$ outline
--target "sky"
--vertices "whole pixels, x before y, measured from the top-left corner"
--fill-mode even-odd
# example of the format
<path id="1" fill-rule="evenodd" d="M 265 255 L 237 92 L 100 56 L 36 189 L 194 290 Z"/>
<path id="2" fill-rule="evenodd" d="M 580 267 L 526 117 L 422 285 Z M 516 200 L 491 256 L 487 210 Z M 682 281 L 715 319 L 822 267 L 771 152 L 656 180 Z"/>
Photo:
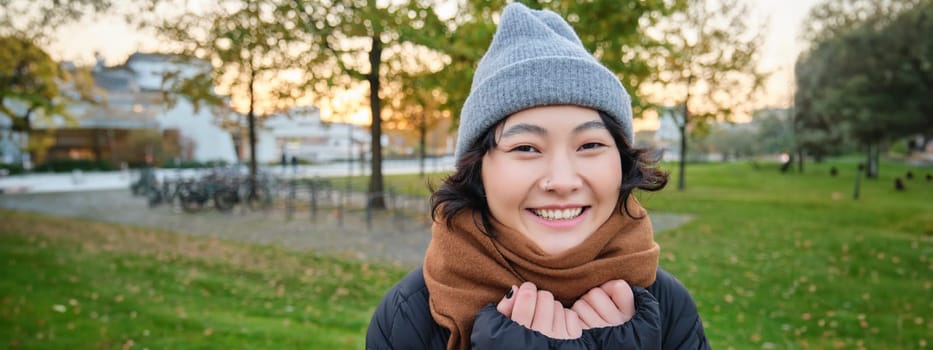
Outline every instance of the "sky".
<path id="1" fill-rule="evenodd" d="M 758 103 L 758 107 L 784 107 L 790 104 L 793 94 L 793 66 L 802 47 L 799 33 L 803 21 L 809 11 L 819 0 L 746 0 L 751 3 L 754 13 L 750 14 L 756 18 L 768 18 L 769 24 L 759 65 L 761 69 L 772 73 L 766 85 L 763 97 Z M 108 65 L 120 64 L 131 54 L 136 51 L 155 52 L 159 50 L 159 41 L 150 33 L 140 32 L 120 19 L 104 17 L 89 19 L 79 23 L 63 27 L 48 51 L 55 59 L 72 61 L 82 64 L 94 63 L 94 53 L 99 51 Z M 657 129 L 657 122 L 653 120 L 636 121 L 636 129 Z"/>
<path id="2" fill-rule="evenodd" d="M 778 106 L 788 106 L 793 96 L 791 89 L 793 82 L 793 68 L 797 57 L 803 48 L 803 44 L 799 36 L 803 22 L 811 8 L 817 4 L 819 0 L 749 0 L 756 5 L 756 9 L 761 13 L 770 16 L 770 20 L 760 67 L 774 72 L 768 84 L 770 95 L 765 105 Z"/>

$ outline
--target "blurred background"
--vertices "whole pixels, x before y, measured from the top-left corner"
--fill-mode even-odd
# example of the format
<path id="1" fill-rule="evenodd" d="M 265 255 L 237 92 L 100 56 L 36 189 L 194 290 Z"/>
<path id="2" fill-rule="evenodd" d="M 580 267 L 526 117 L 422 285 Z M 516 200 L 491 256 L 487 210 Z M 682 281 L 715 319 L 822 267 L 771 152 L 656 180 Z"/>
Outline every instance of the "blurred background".
<path id="1" fill-rule="evenodd" d="M 457 121 L 477 64 L 491 40 L 504 1 L 356 0 L 137 0 L 0 0 L 0 208 L 0 267 L 0 348 L 362 348 L 368 319 L 384 292 L 421 260 L 431 233 L 429 193 L 452 170 Z M 649 209 L 662 251 L 661 265 L 681 279 L 694 295 L 714 348 L 927 348 L 933 333 L 933 261 L 933 139 L 933 2 L 926 0 L 693 0 L 585 1 L 546 0 L 521 2 L 558 12 L 574 26 L 587 49 L 616 74 L 633 97 L 637 146 L 653 149 L 671 178 L 665 192 L 637 194 Z"/>

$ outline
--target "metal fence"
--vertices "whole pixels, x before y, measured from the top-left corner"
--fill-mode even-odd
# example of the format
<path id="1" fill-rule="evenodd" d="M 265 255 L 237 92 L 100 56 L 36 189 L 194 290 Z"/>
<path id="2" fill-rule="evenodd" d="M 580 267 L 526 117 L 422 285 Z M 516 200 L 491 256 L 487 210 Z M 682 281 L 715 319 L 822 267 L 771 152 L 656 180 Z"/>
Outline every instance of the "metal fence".
<path id="1" fill-rule="evenodd" d="M 312 223 L 336 220 L 337 225 L 344 226 L 348 220 L 363 220 L 369 230 L 373 229 L 374 217 L 388 218 L 396 228 L 403 229 L 410 225 L 424 225 L 411 220 L 412 217 L 423 217 L 430 212 L 429 199 L 425 196 L 402 195 L 400 190 L 390 187 L 381 193 L 353 190 L 347 186 L 337 186 L 326 178 L 286 178 L 262 171 L 254 182 L 240 171 L 224 168 L 214 168 L 195 173 L 179 173 L 159 179 L 152 172 L 143 170 L 130 187 L 134 195 L 145 196 L 151 208 L 170 206 L 191 214 L 211 210 L 234 214 L 255 211 L 281 213 L 286 220 L 306 220 Z M 377 210 L 370 204 L 381 197 L 387 208 Z"/>

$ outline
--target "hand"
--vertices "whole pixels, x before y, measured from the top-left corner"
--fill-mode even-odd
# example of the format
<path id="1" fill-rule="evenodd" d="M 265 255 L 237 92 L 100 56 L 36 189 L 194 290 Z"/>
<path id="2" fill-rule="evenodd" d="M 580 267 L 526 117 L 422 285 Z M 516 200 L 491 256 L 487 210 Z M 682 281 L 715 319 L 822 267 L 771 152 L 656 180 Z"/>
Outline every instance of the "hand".
<path id="1" fill-rule="evenodd" d="M 572 339 L 579 338 L 582 334 L 582 322 L 575 311 L 564 308 L 560 302 L 554 300 L 553 295 L 547 291 L 539 291 L 533 283 L 525 282 L 519 287 L 512 286 L 511 297 L 507 296 L 502 299 L 497 306 L 498 311 L 515 322 L 525 327 L 539 332 L 550 338 L 559 339 Z"/>
<path id="2" fill-rule="evenodd" d="M 575 302 L 571 309 L 576 312 L 586 329 L 614 326 L 623 324 L 631 319 L 635 315 L 634 295 L 630 286 L 624 280 L 612 280 L 590 290 L 580 299 Z"/>

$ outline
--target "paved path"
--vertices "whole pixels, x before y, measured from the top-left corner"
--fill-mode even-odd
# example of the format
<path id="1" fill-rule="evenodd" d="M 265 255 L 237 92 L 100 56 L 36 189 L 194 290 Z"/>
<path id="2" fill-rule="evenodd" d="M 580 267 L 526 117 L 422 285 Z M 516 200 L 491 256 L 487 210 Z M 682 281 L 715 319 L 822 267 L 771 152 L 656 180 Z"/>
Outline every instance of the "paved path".
<path id="1" fill-rule="evenodd" d="M 213 236 L 219 238 L 265 244 L 276 244 L 295 249 L 306 250 L 376 262 L 387 262 L 405 266 L 414 266 L 421 262 L 430 237 L 430 220 L 426 209 L 414 208 L 408 213 L 388 211 L 373 216 L 371 230 L 366 225 L 365 212 L 358 210 L 345 213 L 341 224 L 338 209 L 319 209 L 316 219 L 312 221 L 310 207 L 297 208 L 292 218 L 287 219 L 285 209 L 278 208 L 267 211 L 251 211 L 237 207 L 232 213 L 222 213 L 212 210 L 191 214 L 169 206 L 149 208 L 145 198 L 132 196 L 128 189 L 114 190 L 48 193 L 0 194 L 0 207 L 51 214 L 59 216 L 82 218 L 164 229 L 199 236 Z M 689 221 L 689 217 L 654 213 L 651 218 L 657 233 Z"/>

